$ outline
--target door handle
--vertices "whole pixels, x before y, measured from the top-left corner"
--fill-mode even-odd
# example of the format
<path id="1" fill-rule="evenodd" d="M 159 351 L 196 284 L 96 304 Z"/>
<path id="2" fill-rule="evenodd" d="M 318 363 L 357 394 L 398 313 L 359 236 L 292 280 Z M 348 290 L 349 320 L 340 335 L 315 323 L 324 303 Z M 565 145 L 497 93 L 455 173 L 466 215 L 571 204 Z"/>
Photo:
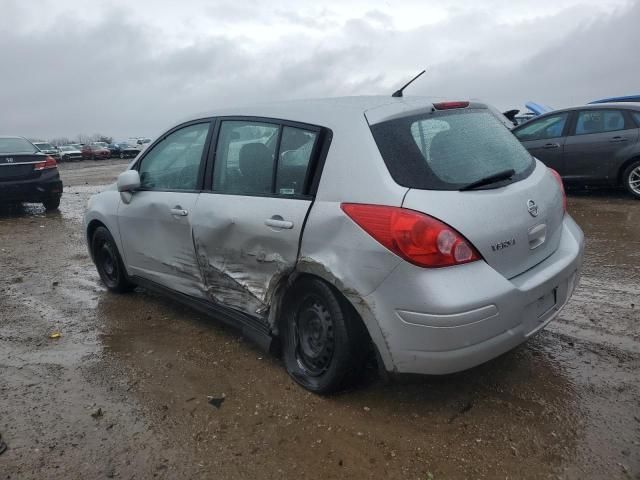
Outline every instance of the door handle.
<path id="1" fill-rule="evenodd" d="M 293 229 L 294 223 L 290 221 L 284 220 L 282 216 L 278 215 L 274 215 L 269 219 L 265 220 L 265 225 L 273 228 L 282 229 Z"/>
<path id="2" fill-rule="evenodd" d="M 178 216 L 186 216 L 188 215 L 188 211 L 184 209 L 180 206 L 178 205 L 171 209 L 170 210 L 171 215 Z"/>
<path id="3" fill-rule="evenodd" d="M 610 139 L 610 142 L 615 143 L 627 141 L 628 139 L 624 137 L 619 136 L 615 136 Z"/>
<path id="4" fill-rule="evenodd" d="M 561 146 L 557 143 L 548 143 L 543 146 L 544 149 L 553 149 L 558 148 Z"/>

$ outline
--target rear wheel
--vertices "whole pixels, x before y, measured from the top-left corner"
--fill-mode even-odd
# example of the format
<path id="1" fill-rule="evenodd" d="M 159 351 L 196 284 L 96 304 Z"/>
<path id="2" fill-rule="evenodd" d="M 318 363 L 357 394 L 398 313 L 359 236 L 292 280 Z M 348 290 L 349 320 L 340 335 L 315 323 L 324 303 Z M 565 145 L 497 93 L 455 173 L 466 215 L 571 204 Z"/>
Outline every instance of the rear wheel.
<path id="1" fill-rule="evenodd" d="M 59 207 L 61 198 L 62 197 L 58 196 L 57 197 L 53 197 L 42 202 L 46 210 L 49 211 L 57 210 Z"/>
<path id="2" fill-rule="evenodd" d="M 640 160 L 638 160 L 629 165 L 623 174 L 623 181 L 624 185 L 630 193 L 638 199 L 640 199 Z"/>
<path id="3" fill-rule="evenodd" d="M 99 274 L 103 282 L 109 290 L 120 293 L 132 290 L 135 286 L 129 281 L 121 258 L 114 240 L 107 228 L 101 226 L 96 229 L 93 235 L 91 245 L 94 260 Z"/>
<path id="4" fill-rule="evenodd" d="M 283 348 L 283 355 L 286 368 L 291 377 L 303 387 L 313 392 L 323 394 L 333 392 L 347 386 L 356 379 L 363 370 L 369 343 L 364 327 L 352 307 L 327 284 L 319 279 L 305 278 L 298 282 L 291 297 L 291 304 L 286 310 L 286 316 L 282 330 Z"/>

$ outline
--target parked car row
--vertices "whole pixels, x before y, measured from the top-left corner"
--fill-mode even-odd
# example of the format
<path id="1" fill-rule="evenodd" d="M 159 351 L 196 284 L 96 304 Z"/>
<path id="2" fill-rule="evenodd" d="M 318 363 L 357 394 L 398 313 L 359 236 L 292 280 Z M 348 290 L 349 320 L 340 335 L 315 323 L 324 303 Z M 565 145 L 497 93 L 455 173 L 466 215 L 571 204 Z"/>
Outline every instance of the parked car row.
<path id="1" fill-rule="evenodd" d="M 149 139 L 135 139 L 132 141 L 127 141 L 111 143 L 101 142 L 93 142 L 89 144 L 71 144 L 59 146 L 54 146 L 47 142 L 34 142 L 33 144 L 39 151 L 52 157 L 59 162 L 87 160 L 100 160 L 115 157 L 123 159 L 126 158 L 133 158 L 139 154 L 150 141 Z"/>

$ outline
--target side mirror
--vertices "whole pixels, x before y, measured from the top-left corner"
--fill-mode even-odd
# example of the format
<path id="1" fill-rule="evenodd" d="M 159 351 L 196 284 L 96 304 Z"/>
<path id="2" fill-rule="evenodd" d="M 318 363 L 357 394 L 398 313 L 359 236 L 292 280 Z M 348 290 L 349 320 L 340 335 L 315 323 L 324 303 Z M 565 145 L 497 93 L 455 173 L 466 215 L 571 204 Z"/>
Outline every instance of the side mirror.
<path id="1" fill-rule="evenodd" d="M 119 192 L 132 192 L 140 188 L 140 178 L 138 170 L 126 170 L 118 176 L 117 181 L 117 188 Z"/>

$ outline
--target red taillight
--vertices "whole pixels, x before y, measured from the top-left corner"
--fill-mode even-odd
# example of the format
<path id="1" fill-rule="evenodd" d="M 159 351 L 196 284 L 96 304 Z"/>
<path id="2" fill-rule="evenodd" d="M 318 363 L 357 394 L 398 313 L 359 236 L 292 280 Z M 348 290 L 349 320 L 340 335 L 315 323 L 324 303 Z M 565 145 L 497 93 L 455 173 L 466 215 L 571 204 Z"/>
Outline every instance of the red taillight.
<path id="1" fill-rule="evenodd" d="M 562 195 L 563 208 L 566 213 L 567 210 L 567 205 L 566 194 L 561 176 L 559 174 L 556 170 L 549 168 L 549 169 L 554 176 L 558 183 L 559 184 Z"/>
<path id="2" fill-rule="evenodd" d="M 468 101 L 449 101 L 447 102 L 442 102 L 434 103 L 433 105 L 435 109 L 440 110 L 466 108 L 470 105 Z"/>
<path id="3" fill-rule="evenodd" d="M 442 267 L 472 262 L 481 259 L 480 255 L 471 244 L 452 228 L 430 216 L 415 211 L 397 207 L 362 204 L 351 204 L 345 203 L 340 206 L 346 214 L 377 241 L 390 250 L 411 263 L 423 267 Z"/>
<path id="4" fill-rule="evenodd" d="M 51 156 L 47 156 L 44 162 L 40 162 L 34 165 L 34 170 L 38 171 L 47 169 L 56 168 L 57 164 L 55 159 Z"/>

